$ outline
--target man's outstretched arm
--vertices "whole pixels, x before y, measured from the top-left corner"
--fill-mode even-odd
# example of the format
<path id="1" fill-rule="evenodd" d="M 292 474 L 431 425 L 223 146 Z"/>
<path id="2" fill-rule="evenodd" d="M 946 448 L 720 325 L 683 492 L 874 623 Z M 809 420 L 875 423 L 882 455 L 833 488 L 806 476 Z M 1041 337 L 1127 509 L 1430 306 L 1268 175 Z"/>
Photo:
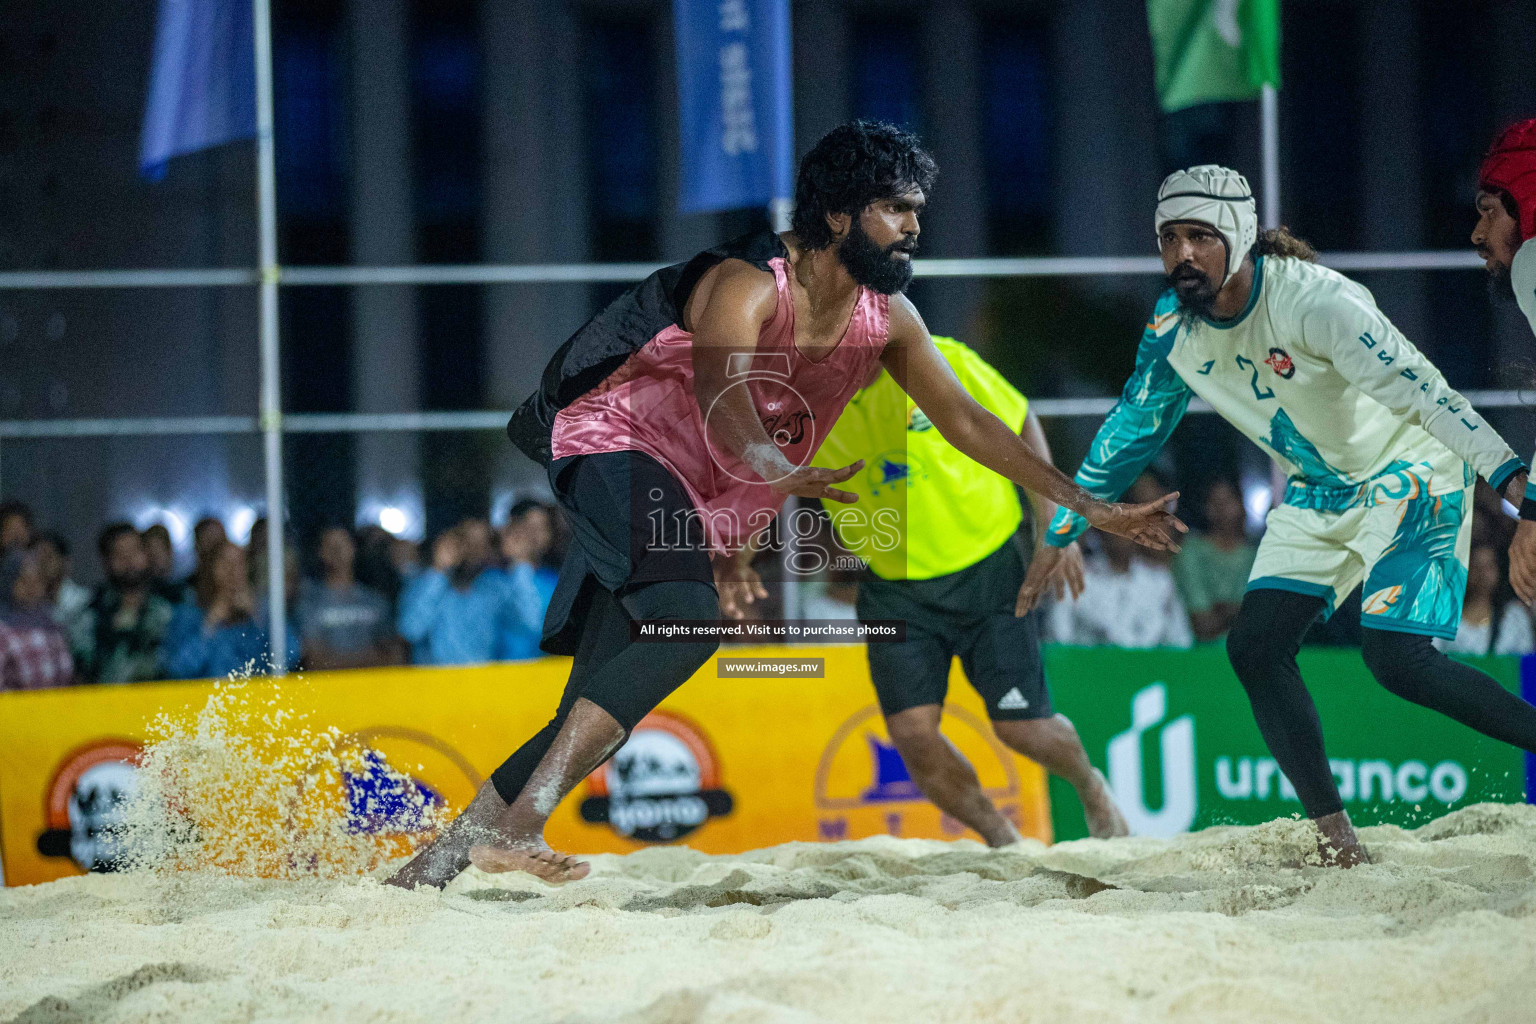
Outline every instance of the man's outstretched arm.
<path id="1" fill-rule="evenodd" d="M 1187 407 L 1192 392 L 1165 359 L 1175 322 L 1171 299 L 1160 302 L 1144 332 L 1134 370 L 1123 389 L 1121 397 L 1099 429 L 1076 475 L 1076 481 L 1091 493 L 1105 499 L 1117 498 L 1147 467 L 1175 430 Z M 1019 594 L 1020 608 L 1026 610 L 1040 600 L 1049 580 L 1069 548 L 1090 525 L 1086 519 L 1064 508 L 1055 514 Z"/>
<path id="2" fill-rule="evenodd" d="M 1154 549 L 1178 549 L 1178 537 L 1188 529 L 1168 509 L 1176 493 L 1142 506 L 1112 504 L 1101 500 L 1041 458 L 1009 426 L 978 403 L 961 384 L 932 341 L 925 325 L 909 301 L 899 295 L 890 302 L 890 338 L 882 361 L 889 372 L 948 441 L 966 455 L 1016 483 L 1081 516 L 1094 527 L 1127 537 Z"/>
<path id="3" fill-rule="evenodd" d="M 1118 400 L 1099 429 L 1074 479 L 1090 493 L 1107 501 L 1119 497 L 1149 465 L 1173 433 L 1186 410 L 1192 392 L 1165 358 L 1176 326 L 1170 298 L 1159 303 L 1138 347 L 1135 367 Z M 1092 523 L 1068 510 L 1059 510 L 1046 533 L 1045 545 L 1063 548 L 1078 538 Z"/>

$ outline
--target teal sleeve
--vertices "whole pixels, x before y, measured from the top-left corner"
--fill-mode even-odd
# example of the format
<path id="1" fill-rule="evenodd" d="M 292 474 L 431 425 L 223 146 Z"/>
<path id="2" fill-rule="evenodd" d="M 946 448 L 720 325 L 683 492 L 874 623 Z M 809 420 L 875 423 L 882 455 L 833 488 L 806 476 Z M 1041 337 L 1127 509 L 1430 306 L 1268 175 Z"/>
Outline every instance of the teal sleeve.
<path id="1" fill-rule="evenodd" d="M 1177 306 L 1171 292 L 1159 300 L 1152 322 L 1148 325 L 1138 350 L 1136 367 L 1121 396 L 1099 430 L 1075 478 L 1077 483 L 1101 500 L 1115 500 L 1144 471 L 1169 438 L 1186 410 L 1192 392 L 1167 360 L 1178 329 L 1176 319 L 1169 321 Z M 1058 509 L 1046 534 L 1045 543 L 1055 547 L 1067 547 L 1088 528 L 1087 520 L 1063 507 Z"/>

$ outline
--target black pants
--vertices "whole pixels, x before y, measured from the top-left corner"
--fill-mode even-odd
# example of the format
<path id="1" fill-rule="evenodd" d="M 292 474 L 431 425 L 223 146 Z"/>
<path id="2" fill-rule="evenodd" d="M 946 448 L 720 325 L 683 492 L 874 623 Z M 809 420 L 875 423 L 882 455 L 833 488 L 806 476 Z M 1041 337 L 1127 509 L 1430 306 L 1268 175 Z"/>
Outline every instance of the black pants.
<path id="1" fill-rule="evenodd" d="M 688 679 L 716 652 L 718 641 L 678 643 L 635 642 L 630 639 L 630 620 L 694 619 L 717 620 L 720 616 L 718 597 L 712 587 L 696 581 L 668 581 L 644 585 L 619 597 L 600 587 L 592 597 L 569 679 L 553 719 L 493 772 L 491 780 L 499 795 L 509 804 L 515 800 L 552 744 L 577 700 L 583 697 L 609 713 L 623 727 L 626 737 L 645 716 Z"/>
<path id="2" fill-rule="evenodd" d="M 1315 818 L 1342 811 L 1342 803 L 1324 748 L 1319 718 L 1295 660 L 1303 634 L 1323 610 L 1323 599 L 1274 589 L 1248 591 L 1226 643 L 1229 659 L 1250 700 L 1258 727 L 1272 755 L 1294 788 L 1308 816 Z M 1425 636 L 1367 628 L 1363 630 L 1362 653 L 1367 667 L 1378 682 L 1396 695 L 1437 711 L 1487 736 L 1536 753 L 1536 709 L 1482 672 L 1447 658 Z"/>
<path id="3" fill-rule="evenodd" d="M 867 644 L 869 669 L 883 715 L 888 717 L 914 707 L 945 702 L 952 660 L 958 655 L 968 681 L 982 698 L 993 721 L 1049 718 L 1053 713 L 1040 650 L 1039 612 L 1020 617 L 1014 615 L 1016 597 L 1025 575 L 1024 558 L 1012 537 L 991 554 L 963 569 L 936 578 L 917 580 L 886 580 L 867 572 L 858 585 L 857 615 L 861 621 L 890 619 L 906 621 L 906 640 L 898 643 Z"/>
<path id="4" fill-rule="evenodd" d="M 655 535 L 652 523 L 672 523 L 694 511 L 683 486 L 657 460 L 637 451 L 621 451 L 562 459 L 551 465 L 551 485 L 573 531 L 573 540 L 546 617 L 541 647 L 547 652 L 573 655 L 572 671 L 555 716 L 493 773 L 491 779 L 502 799 L 513 803 L 553 742 L 578 699 L 585 698 L 610 714 L 628 735 L 646 715 L 697 671 L 717 649 L 718 642 L 633 642 L 630 637 L 630 621 L 719 620 L 720 610 L 707 548 Z"/>

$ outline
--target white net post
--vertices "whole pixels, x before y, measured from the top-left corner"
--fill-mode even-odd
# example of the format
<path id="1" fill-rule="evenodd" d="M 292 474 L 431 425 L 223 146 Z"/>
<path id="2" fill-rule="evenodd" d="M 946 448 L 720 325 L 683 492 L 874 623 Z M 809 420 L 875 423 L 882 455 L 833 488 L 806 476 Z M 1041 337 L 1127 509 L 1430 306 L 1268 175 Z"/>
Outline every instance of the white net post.
<path id="1" fill-rule="evenodd" d="M 268 625 L 272 674 L 281 675 L 287 671 L 287 623 L 285 561 L 285 514 L 283 481 L 278 304 L 279 265 L 277 261 L 270 0 L 253 0 L 257 117 L 257 192 L 260 270 L 260 424 L 263 435 L 268 533 Z"/>
<path id="2" fill-rule="evenodd" d="M 1280 191 L 1278 109 L 1278 94 L 1274 85 L 1266 84 L 1261 87 L 1260 97 L 1263 201 L 1262 224 L 1265 228 L 1279 227 L 1280 222 Z"/>

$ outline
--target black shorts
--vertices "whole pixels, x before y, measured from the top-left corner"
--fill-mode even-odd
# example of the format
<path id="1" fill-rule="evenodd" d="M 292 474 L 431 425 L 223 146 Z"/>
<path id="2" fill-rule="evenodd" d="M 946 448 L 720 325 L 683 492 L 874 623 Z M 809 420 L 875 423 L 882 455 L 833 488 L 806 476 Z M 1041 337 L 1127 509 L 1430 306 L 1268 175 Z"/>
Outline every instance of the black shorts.
<path id="1" fill-rule="evenodd" d="M 679 543 L 679 533 L 657 534 L 659 526 L 689 521 L 695 506 L 678 480 L 656 459 L 635 450 L 559 458 L 549 468 L 549 480 L 554 494 L 572 529 L 571 542 L 546 614 L 540 646 L 546 653 L 574 655 L 597 586 L 619 596 L 644 584 L 677 580 L 698 581 L 715 586 L 708 548 L 701 542 Z"/>
<path id="2" fill-rule="evenodd" d="M 883 714 L 890 715 L 916 706 L 944 703 L 952 659 L 958 655 L 967 678 L 985 701 L 991 720 L 1041 719 L 1052 714 L 1040 649 L 1039 611 L 1017 618 L 1013 611 L 1024 574 L 1024 560 L 1012 538 L 992 554 L 959 572 L 927 580 L 893 581 L 867 575 L 860 583 L 857 607 L 859 620 L 900 619 L 908 623 L 905 642 L 867 644 L 869 668 Z"/>

